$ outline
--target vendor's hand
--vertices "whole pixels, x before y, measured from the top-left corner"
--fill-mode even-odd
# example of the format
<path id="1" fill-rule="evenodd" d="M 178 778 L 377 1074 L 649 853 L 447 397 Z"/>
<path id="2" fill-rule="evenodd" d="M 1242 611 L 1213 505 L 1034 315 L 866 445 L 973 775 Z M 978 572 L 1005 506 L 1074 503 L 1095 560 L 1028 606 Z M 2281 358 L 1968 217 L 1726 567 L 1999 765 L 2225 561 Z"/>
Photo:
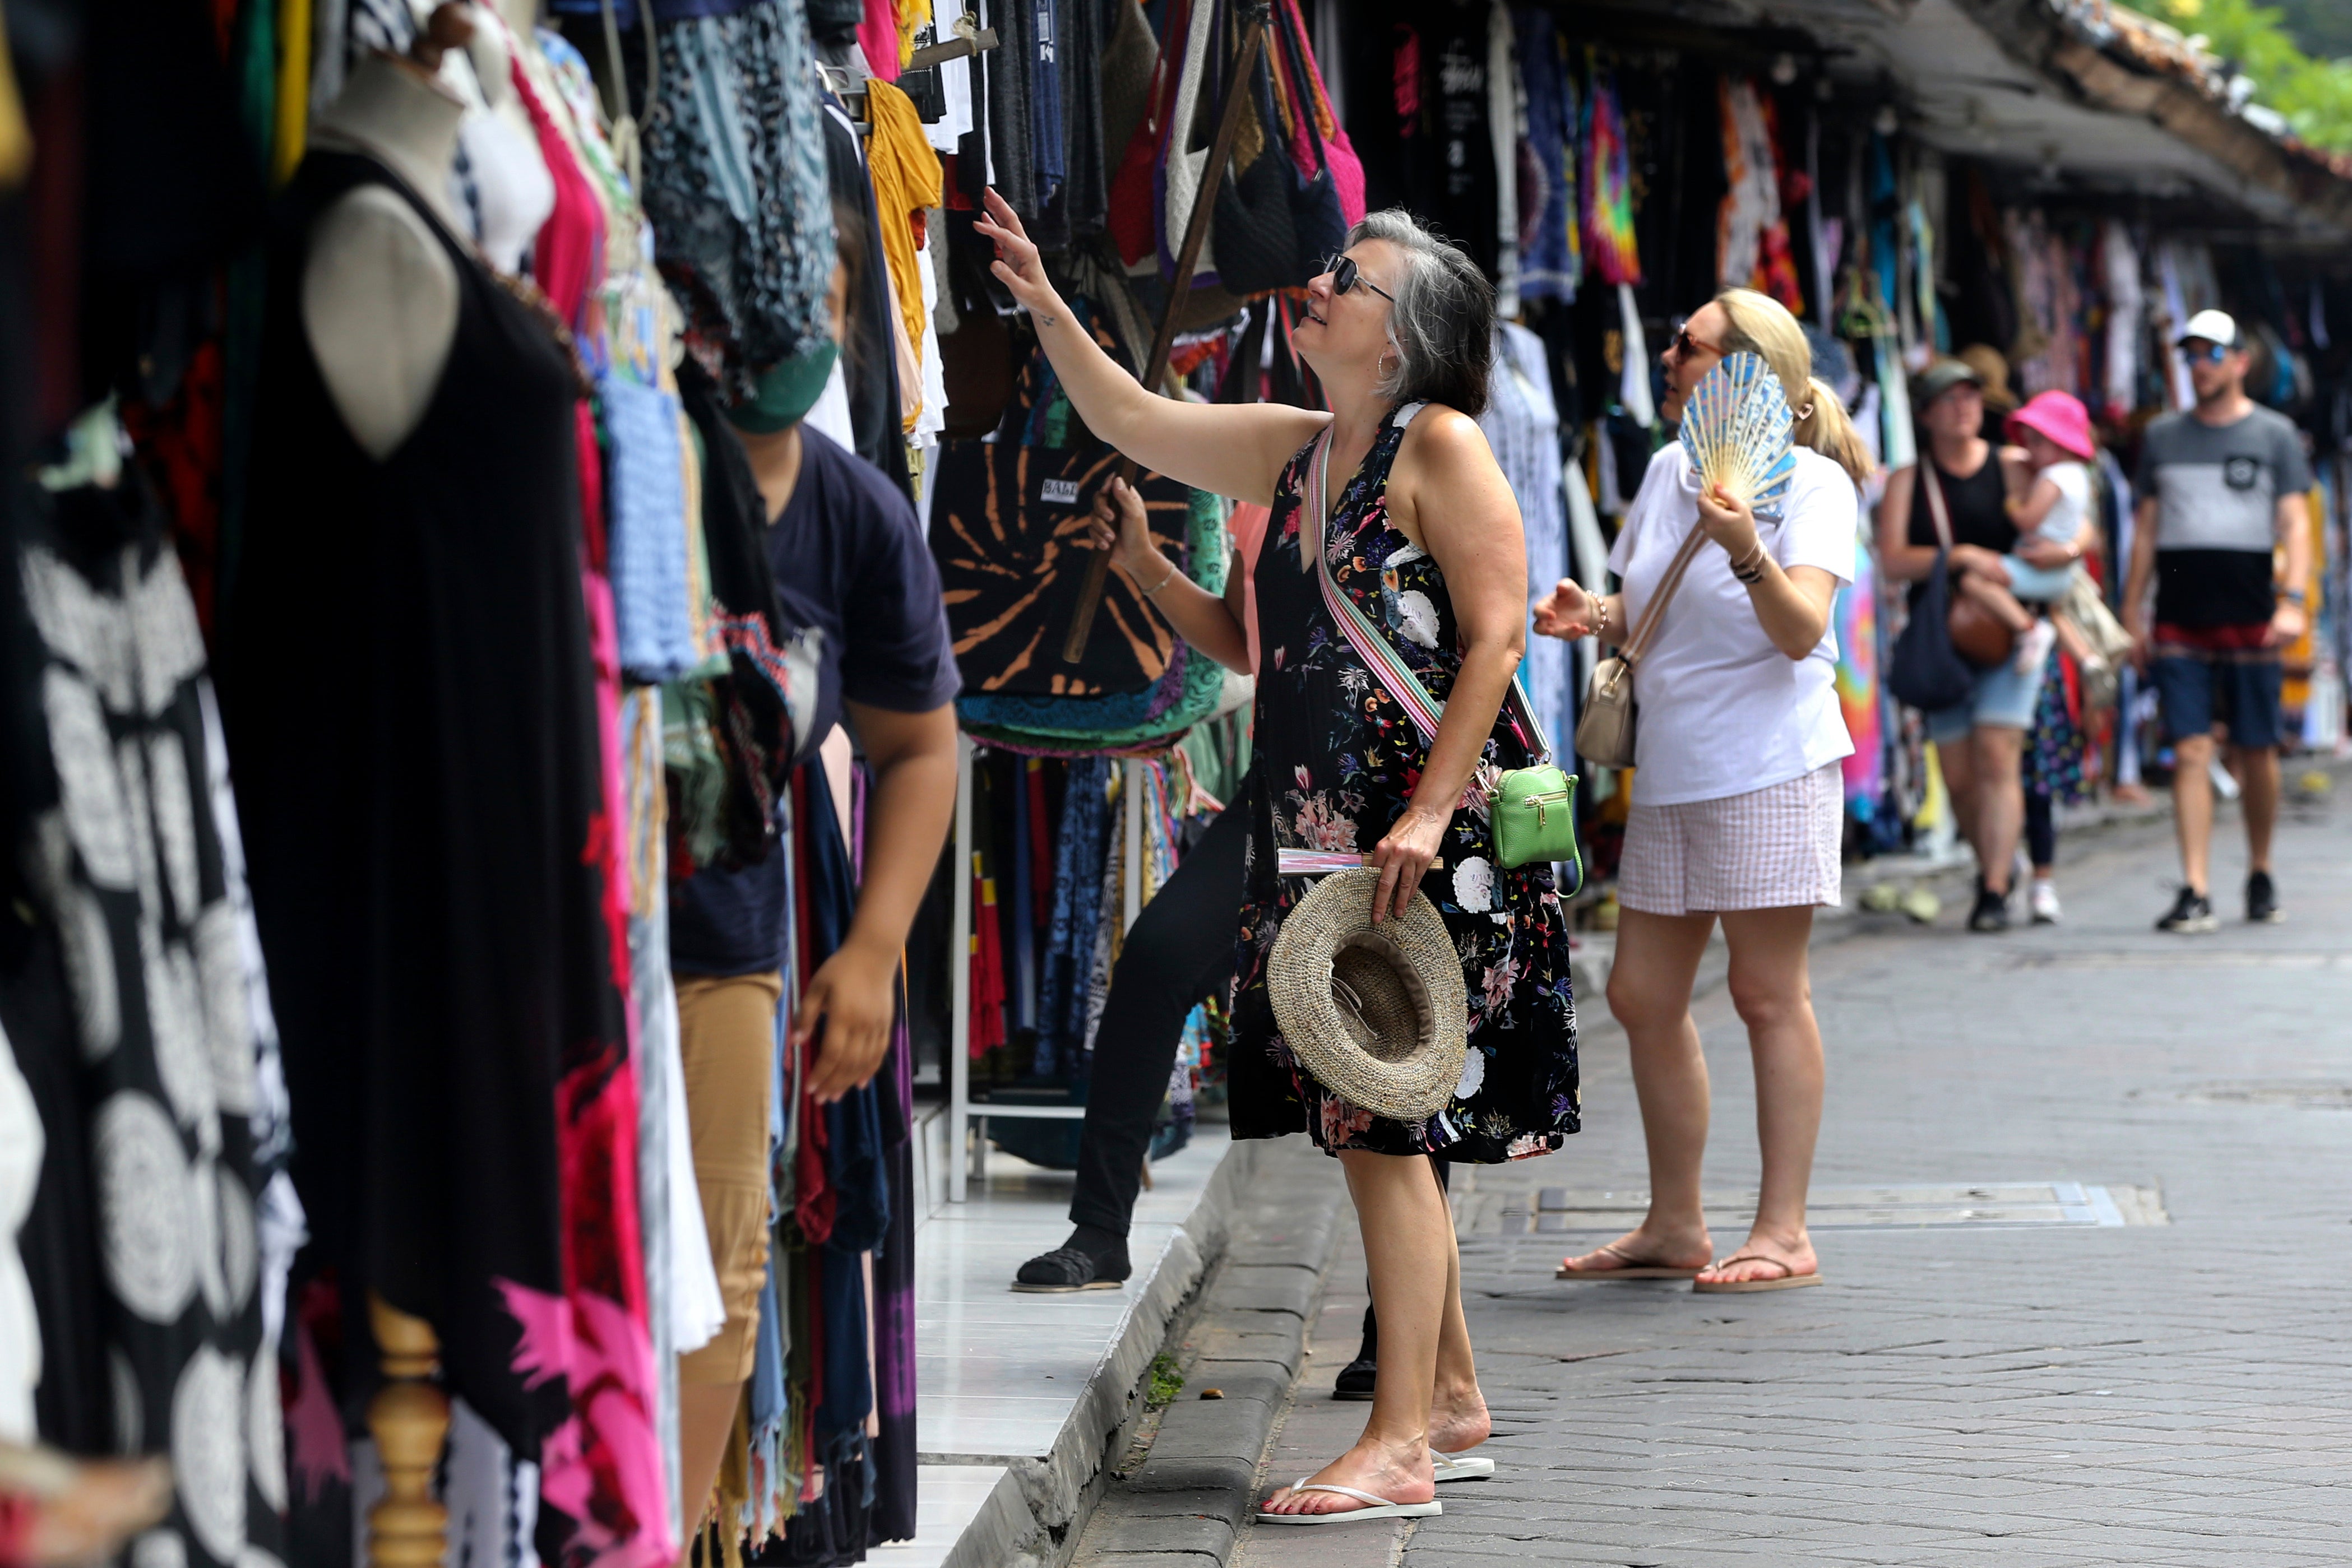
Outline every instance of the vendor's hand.
<path id="1" fill-rule="evenodd" d="M 871 1081 L 887 1051 L 895 1021 L 897 952 L 872 951 L 852 938 L 822 965 L 812 977 L 793 1021 L 790 1039 L 795 1050 L 808 1043 L 823 1022 L 823 1037 L 809 1070 L 809 1089 L 819 1103 L 831 1103 Z"/>
<path id="2" fill-rule="evenodd" d="M 1569 578 L 1560 579 L 1549 599 L 1538 602 L 1533 609 L 1533 627 L 1538 633 L 1564 640 L 1577 640 L 1596 634 L 1600 611 L 1600 600 Z"/>
<path id="3" fill-rule="evenodd" d="M 1754 556 L 1760 542 L 1750 502 L 1736 497 L 1719 483 L 1700 492 L 1696 497 L 1699 524 L 1710 538 L 1722 547 L 1736 562 Z"/>
<path id="4" fill-rule="evenodd" d="M 1390 914 L 1401 918 L 1405 915 L 1423 877 L 1438 856 L 1449 817 L 1416 805 L 1410 805 L 1375 848 L 1369 862 L 1382 872 L 1373 900 L 1373 920 L 1376 925 Z"/>
<path id="5" fill-rule="evenodd" d="M 2039 570 L 2053 570 L 2065 568 L 2079 560 L 2081 553 L 2076 545 L 2048 539 L 2037 536 L 2021 538 L 2015 552 L 2028 564 Z"/>
<path id="6" fill-rule="evenodd" d="M 2292 643 L 2304 634 L 2307 622 L 2303 608 L 2288 601 L 2280 601 L 2276 606 L 2264 635 L 2264 646 L 2280 647 Z"/>
<path id="7" fill-rule="evenodd" d="M 1043 325 L 1052 325 L 1066 308 L 1045 271 L 1037 246 L 1029 239 L 1018 215 L 992 187 L 984 193 L 986 214 L 975 222 L 974 230 L 994 241 L 998 257 L 991 265 L 991 271 Z"/>
<path id="8" fill-rule="evenodd" d="M 1948 565 L 1952 570 L 1972 572 L 1999 586 L 2011 587 L 2011 580 L 2000 556 L 1980 546 L 1969 544 L 1954 545 L 1948 554 Z"/>
<path id="9" fill-rule="evenodd" d="M 1144 584 L 1163 581 L 1170 565 L 1150 537 L 1144 502 L 1133 487 L 1115 475 L 1095 497 L 1088 529 L 1088 542 L 1097 550 L 1113 550 L 1116 564 Z"/>

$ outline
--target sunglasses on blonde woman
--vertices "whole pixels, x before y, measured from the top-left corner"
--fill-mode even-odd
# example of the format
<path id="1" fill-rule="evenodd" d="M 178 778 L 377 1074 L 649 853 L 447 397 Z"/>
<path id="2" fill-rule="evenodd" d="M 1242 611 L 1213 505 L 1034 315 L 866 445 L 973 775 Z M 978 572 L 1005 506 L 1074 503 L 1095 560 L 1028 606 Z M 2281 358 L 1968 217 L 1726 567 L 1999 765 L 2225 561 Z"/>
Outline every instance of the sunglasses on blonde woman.
<path id="1" fill-rule="evenodd" d="M 1362 275 L 1354 257 L 1339 255 L 1328 259 L 1326 270 L 1332 276 L 1332 292 L 1335 297 L 1347 294 L 1359 284 L 1393 303 L 1394 297 Z"/>
<path id="2" fill-rule="evenodd" d="M 1677 319 L 1674 324 L 1671 344 L 1673 350 L 1679 358 L 1687 359 L 1702 351 L 1719 358 L 1724 357 L 1725 350 L 1695 339 L 1688 330 L 1687 318 Z"/>

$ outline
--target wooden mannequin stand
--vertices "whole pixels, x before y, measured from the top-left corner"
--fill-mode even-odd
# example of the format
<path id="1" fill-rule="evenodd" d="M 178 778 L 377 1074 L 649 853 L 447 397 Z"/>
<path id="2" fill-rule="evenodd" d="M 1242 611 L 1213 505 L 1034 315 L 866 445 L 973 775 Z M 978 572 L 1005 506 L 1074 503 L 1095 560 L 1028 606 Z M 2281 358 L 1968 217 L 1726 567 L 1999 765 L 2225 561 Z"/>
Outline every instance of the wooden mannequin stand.
<path id="1" fill-rule="evenodd" d="M 398 1311 L 371 1291 L 368 1312 L 386 1382 L 370 1401 L 365 1421 L 375 1440 L 385 1481 L 385 1497 L 370 1511 L 369 1562 L 371 1568 L 440 1568 L 446 1554 L 446 1509 L 431 1497 L 430 1486 L 451 1423 L 448 1396 L 431 1381 L 438 1369 L 438 1343 L 431 1326 L 421 1319 Z"/>

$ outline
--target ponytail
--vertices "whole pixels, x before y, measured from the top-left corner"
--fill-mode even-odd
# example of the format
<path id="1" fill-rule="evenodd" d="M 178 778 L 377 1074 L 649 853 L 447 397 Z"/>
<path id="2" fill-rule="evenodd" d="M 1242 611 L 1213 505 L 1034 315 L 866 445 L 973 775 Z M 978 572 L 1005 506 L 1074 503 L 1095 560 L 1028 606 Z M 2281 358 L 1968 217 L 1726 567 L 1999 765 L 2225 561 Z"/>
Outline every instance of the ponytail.
<path id="1" fill-rule="evenodd" d="M 1796 423 L 1792 436 L 1796 444 L 1806 446 L 1838 463 L 1858 487 L 1866 483 L 1875 471 L 1875 463 L 1843 402 L 1834 391 L 1817 377 L 1810 379 L 1810 408 Z"/>
<path id="2" fill-rule="evenodd" d="M 1842 401 L 1830 387 L 1811 374 L 1811 350 L 1801 326 L 1786 308 L 1769 297 L 1750 289 L 1732 288 L 1718 294 L 1715 303 L 1723 309 L 1731 328 L 1725 351 L 1749 351 L 1761 356 L 1780 379 L 1790 407 L 1799 416 L 1792 434 L 1795 444 L 1811 448 L 1840 465 L 1858 486 L 1874 472 L 1874 464 Z"/>

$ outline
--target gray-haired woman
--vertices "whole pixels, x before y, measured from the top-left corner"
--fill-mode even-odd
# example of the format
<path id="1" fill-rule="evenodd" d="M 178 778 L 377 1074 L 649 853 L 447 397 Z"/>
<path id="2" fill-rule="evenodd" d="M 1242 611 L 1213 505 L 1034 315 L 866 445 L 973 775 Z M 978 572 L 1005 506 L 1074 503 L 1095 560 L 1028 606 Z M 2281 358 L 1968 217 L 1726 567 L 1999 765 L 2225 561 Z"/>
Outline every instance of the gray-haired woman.
<path id="1" fill-rule="evenodd" d="M 1399 212 L 1370 214 L 1309 290 L 1294 344 L 1319 376 L 1332 413 L 1274 405 L 1197 404 L 1150 395 L 1102 352 L 1055 291 L 1013 214 L 992 194 L 981 231 L 997 242 L 995 273 L 1027 308 L 1064 386 L 1087 426 L 1150 469 L 1273 510 L 1255 567 L 1234 573 L 1223 601 L 1151 559 L 1128 581 L 1191 641 L 1213 652 L 1239 640 L 1241 580 L 1253 583 L 1258 663 L 1255 748 L 1259 801 L 1247 868 L 1230 1078 L 1236 1137 L 1305 1132 L 1341 1160 L 1362 1228 L 1380 1328 L 1380 1376 L 1364 1435 L 1333 1464 L 1268 1499 L 1261 1521 L 1300 1524 L 1434 1513 L 1436 1482 L 1494 1470 L 1490 1460 L 1454 1458 L 1490 1435 L 1459 1295 L 1459 1266 L 1450 1213 L 1427 1155 L 1486 1163 L 1550 1152 L 1577 1126 L 1575 1025 L 1568 982 L 1568 936 L 1548 868 L 1499 865 L 1477 774 L 1529 761 L 1528 744 L 1499 710 L 1524 646 L 1526 591 L 1521 519 L 1478 426 L 1491 359 L 1493 290 L 1473 262 Z M 1418 891 L 1438 906 L 1465 967 L 1469 1045 L 1466 1067 L 1446 1107 L 1420 1124 L 1386 1119 L 1337 1097 L 1298 1069 L 1273 1019 L 1265 976 L 1273 938 L 1306 885 L 1277 874 L 1282 849 L 1361 852 L 1381 871 L 1372 916 L 1402 915 Z M 1317 549 L 1337 585 L 1444 708 L 1433 743 L 1356 653 L 1324 600 Z M 1122 575 L 1139 559 L 1122 541 Z"/>

